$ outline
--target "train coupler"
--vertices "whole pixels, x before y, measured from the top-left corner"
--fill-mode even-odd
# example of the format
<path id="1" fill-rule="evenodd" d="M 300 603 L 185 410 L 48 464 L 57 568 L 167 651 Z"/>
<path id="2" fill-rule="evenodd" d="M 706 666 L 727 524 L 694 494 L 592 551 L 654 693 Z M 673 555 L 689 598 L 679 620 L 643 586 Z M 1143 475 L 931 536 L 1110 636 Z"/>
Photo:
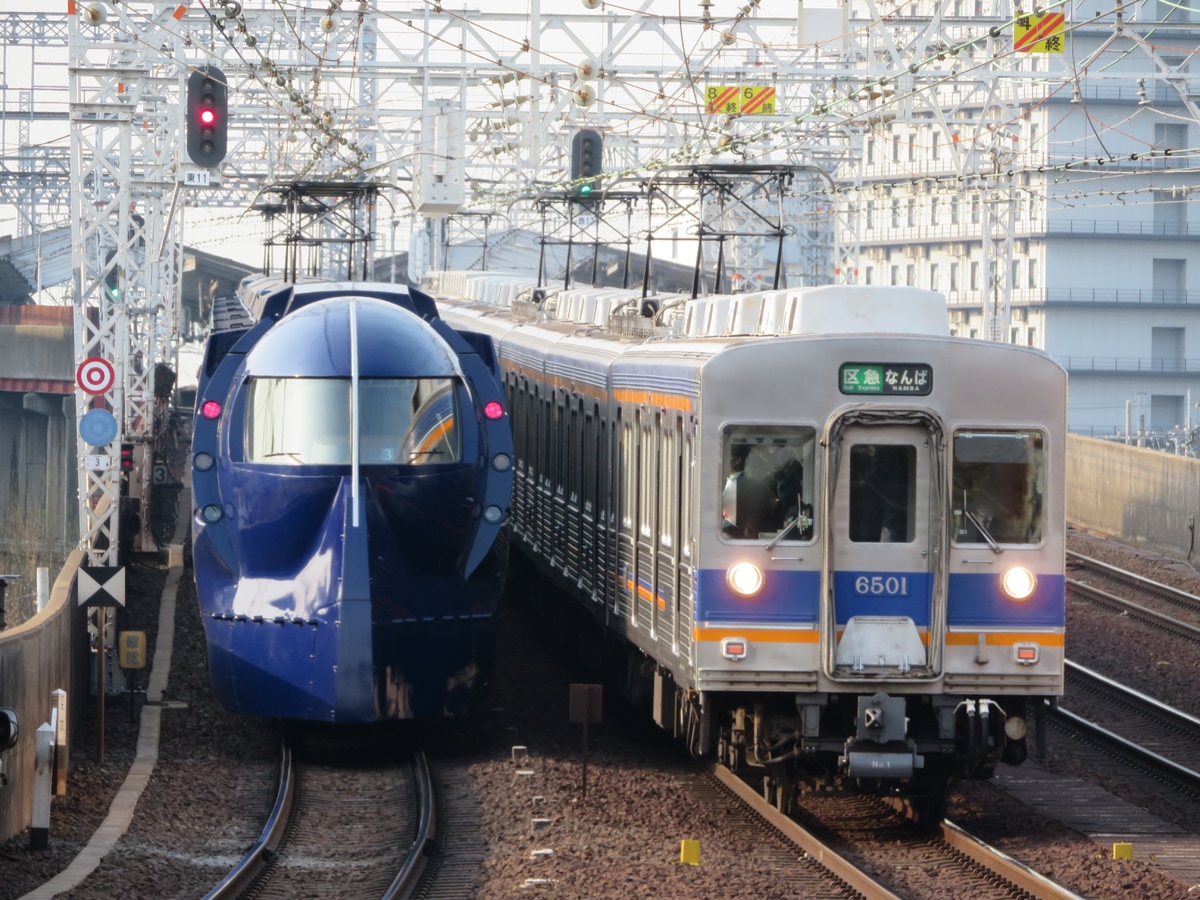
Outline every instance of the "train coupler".
<path id="1" fill-rule="evenodd" d="M 868 696 L 859 696 L 856 720 L 856 734 L 846 742 L 843 753 L 839 759 L 839 766 L 848 776 L 893 779 L 910 777 L 924 765 L 924 758 L 916 752 L 916 746 L 907 736 L 906 700 L 902 697 L 892 697 L 884 693 Z"/>

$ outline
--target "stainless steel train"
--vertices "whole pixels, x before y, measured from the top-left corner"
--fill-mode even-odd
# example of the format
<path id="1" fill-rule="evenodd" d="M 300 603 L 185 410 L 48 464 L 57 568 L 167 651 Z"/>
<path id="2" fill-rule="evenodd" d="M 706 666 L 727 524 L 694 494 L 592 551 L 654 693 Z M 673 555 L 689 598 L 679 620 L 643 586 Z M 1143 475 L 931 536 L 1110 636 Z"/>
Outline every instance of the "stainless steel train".
<path id="1" fill-rule="evenodd" d="M 1064 689 L 1064 477 L 1067 375 L 1057 363 L 1036 349 L 950 336 L 943 297 L 913 288 L 839 286 L 693 299 L 593 288 L 548 292 L 515 275 L 444 272 L 427 284 L 448 323 L 492 336 L 513 426 L 515 474 L 511 527 L 515 544 L 563 589 L 561 603 L 577 606 L 621 648 L 607 655 L 614 682 L 631 698 L 645 698 L 657 723 L 682 737 L 694 753 L 762 773 L 767 794 L 785 811 L 803 790 L 849 790 L 906 796 L 924 816 L 938 814 L 955 779 L 989 777 L 998 762 L 1019 763 L 1026 757 L 1027 721 Z"/>

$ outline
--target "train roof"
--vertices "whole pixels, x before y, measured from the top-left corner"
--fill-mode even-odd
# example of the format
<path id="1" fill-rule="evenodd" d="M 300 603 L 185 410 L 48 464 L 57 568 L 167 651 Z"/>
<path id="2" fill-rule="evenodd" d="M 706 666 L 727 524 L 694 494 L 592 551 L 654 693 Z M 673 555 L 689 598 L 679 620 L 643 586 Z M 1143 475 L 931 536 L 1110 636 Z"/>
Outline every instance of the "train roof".
<path id="1" fill-rule="evenodd" d="M 277 276 L 257 274 L 248 276 L 241 281 L 238 294 L 249 315 L 257 322 L 265 318 L 277 319 L 317 301 L 336 296 L 353 296 L 368 297 L 385 301 L 409 310 L 428 322 L 438 317 L 437 306 L 428 294 L 403 284 L 361 281 L 335 281 L 315 279 L 303 279 L 293 282 Z"/>
<path id="2" fill-rule="evenodd" d="M 245 366 L 248 374 L 260 377 L 348 377 L 352 371 L 351 322 L 355 324 L 358 373 L 361 377 L 454 377 L 462 375 L 458 357 L 429 324 L 404 307 L 370 297 L 354 296 L 332 298 L 309 303 L 271 327 L 247 353 Z"/>

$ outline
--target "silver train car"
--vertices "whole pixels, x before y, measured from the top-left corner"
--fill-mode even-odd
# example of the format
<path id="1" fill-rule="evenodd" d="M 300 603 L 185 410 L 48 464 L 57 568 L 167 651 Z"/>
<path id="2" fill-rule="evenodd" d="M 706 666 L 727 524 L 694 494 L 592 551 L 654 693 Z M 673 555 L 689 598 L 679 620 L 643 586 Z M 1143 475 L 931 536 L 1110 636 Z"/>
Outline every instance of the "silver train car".
<path id="1" fill-rule="evenodd" d="M 429 285 L 447 322 L 493 336 L 515 437 L 515 477 L 511 524 L 514 544 L 559 585 L 557 605 L 580 608 L 613 641 L 581 640 L 582 649 L 606 647 L 611 681 L 627 696 L 648 703 L 656 722 L 685 740 L 692 752 L 763 774 L 765 792 L 785 811 L 803 790 L 843 790 L 905 796 L 921 817 L 938 816 L 956 779 L 989 777 L 997 763 L 1025 760 L 1027 721 L 1064 690 L 1066 372 L 1042 351 L 950 336 L 944 300 L 936 293 L 910 288 L 835 286 L 696 300 L 593 288 L 545 294 L 517 276 L 440 272 Z"/>

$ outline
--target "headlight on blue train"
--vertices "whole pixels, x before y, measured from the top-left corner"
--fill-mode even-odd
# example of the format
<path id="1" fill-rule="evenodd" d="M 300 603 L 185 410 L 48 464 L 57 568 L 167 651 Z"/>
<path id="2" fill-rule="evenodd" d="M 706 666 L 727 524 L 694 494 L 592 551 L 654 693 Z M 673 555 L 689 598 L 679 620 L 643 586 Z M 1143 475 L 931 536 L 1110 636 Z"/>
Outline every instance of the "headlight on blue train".
<path id="1" fill-rule="evenodd" d="M 1036 586 L 1036 576 L 1028 569 L 1022 566 L 1013 566 L 1006 570 L 1001 577 L 1001 582 L 1004 593 L 1014 600 L 1025 600 L 1032 594 Z"/>
<path id="2" fill-rule="evenodd" d="M 734 592 L 747 597 L 755 594 L 761 589 L 764 579 L 762 570 L 752 562 L 743 561 L 735 564 L 727 570 L 727 581 L 730 587 Z"/>

